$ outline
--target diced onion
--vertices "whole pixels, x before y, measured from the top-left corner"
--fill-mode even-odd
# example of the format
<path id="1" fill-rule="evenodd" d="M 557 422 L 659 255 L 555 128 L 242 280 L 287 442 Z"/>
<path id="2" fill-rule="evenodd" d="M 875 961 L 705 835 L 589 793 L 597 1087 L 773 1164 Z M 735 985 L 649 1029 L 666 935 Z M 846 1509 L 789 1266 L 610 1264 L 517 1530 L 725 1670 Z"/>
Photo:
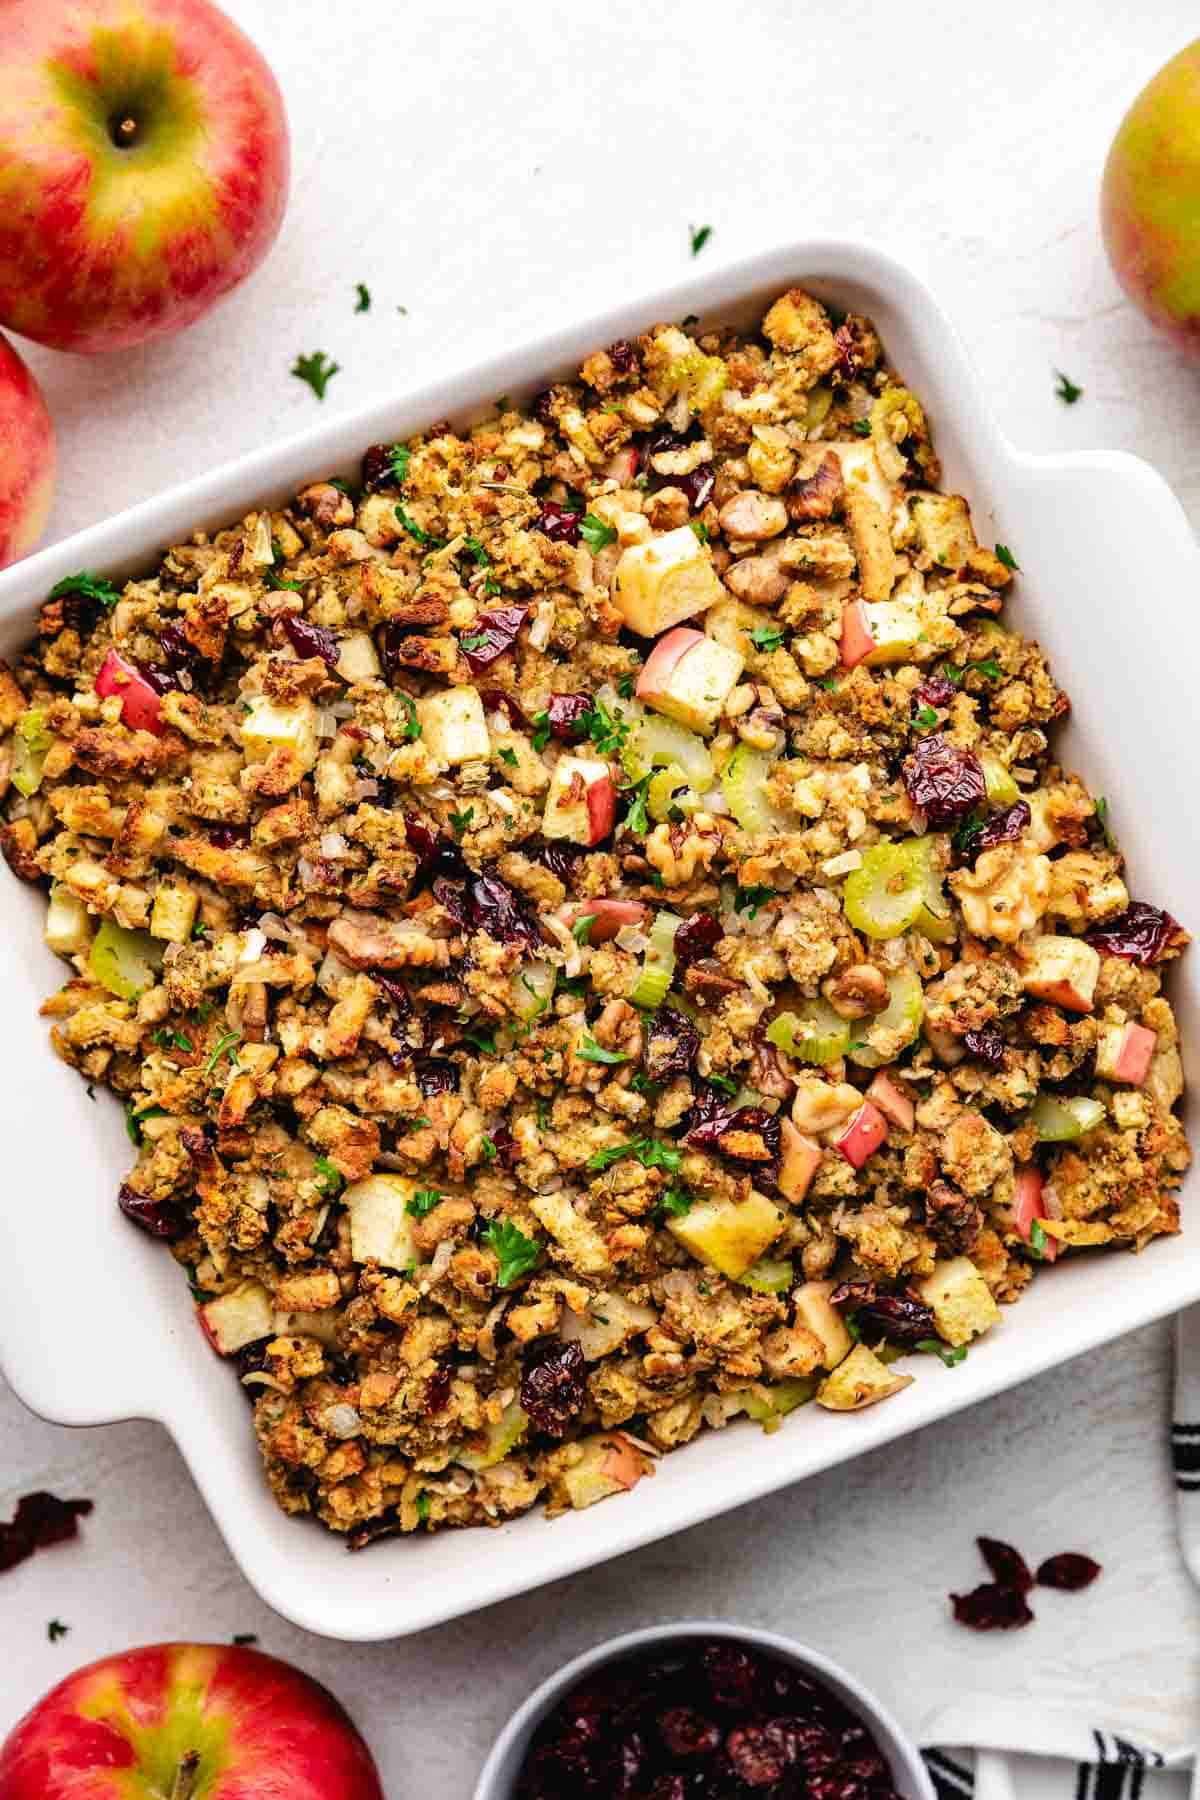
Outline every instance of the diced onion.
<path id="1" fill-rule="evenodd" d="M 330 831 L 323 834 L 320 839 L 320 852 L 323 857 L 330 859 L 339 859 L 347 853 L 348 843 L 344 835 L 335 831 Z"/>
<path id="2" fill-rule="evenodd" d="M 267 941 L 267 935 L 263 929 L 255 927 L 245 933 L 243 947 L 238 958 L 239 964 L 245 964 L 258 961 L 261 957 Z"/>
<path id="3" fill-rule="evenodd" d="M 318 736 L 323 739 L 331 739 L 336 737 L 338 729 L 338 718 L 331 707 L 323 707 L 317 711 L 316 726 Z"/>

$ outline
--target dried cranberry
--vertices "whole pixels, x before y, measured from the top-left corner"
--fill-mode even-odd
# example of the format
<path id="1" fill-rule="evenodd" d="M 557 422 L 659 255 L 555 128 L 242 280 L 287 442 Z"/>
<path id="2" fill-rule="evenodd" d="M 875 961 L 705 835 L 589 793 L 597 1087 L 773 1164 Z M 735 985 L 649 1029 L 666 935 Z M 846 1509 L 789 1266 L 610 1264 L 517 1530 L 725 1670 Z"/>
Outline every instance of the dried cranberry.
<path id="1" fill-rule="evenodd" d="M 685 968 L 700 957 L 707 955 L 724 936 L 723 929 L 718 919 L 709 912 L 699 912 L 684 920 L 676 930 L 674 938 L 674 949 L 677 964 Z"/>
<path id="2" fill-rule="evenodd" d="M 406 841 L 418 856 L 418 865 L 414 875 L 414 883 L 418 884 L 438 876 L 462 880 L 468 872 L 458 845 L 439 835 L 433 827 L 413 814 L 404 813 Z"/>
<path id="3" fill-rule="evenodd" d="M 582 508 L 567 506 L 551 500 L 543 500 L 539 517 L 534 522 L 534 528 L 540 531 L 552 541 L 576 544 L 580 543 L 583 514 Z"/>
<path id="4" fill-rule="evenodd" d="M 920 739 L 902 766 L 904 783 L 913 805 L 922 810 L 933 829 L 942 829 L 955 823 L 985 799 L 986 787 L 982 766 L 975 755 L 954 745 L 941 733 L 932 733 Z"/>
<path id="5" fill-rule="evenodd" d="M 929 1307 L 905 1294 L 882 1294 L 856 1311 L 856 1322 L 864 1338 L 871 1339 L 879 1335 L 898 1345 L 912 1347 L 923 1340 L 936 1336 L 933 1315 Z"/>
<path id="6" fill-rule="evenodd" d="M 781 1123 L 777 1116 L 757 1107 L 743 1107 L 735 1110 L 729 1108 L 692 1127 L 687 1134 L 688 1142 L 703 1147 L 715 1147 L 732 1160 L 750 1162 L 757 1165 L 778 1160 L 781 1143 Z M 767 1154 L 761 1156 L 738 1147 L 731 1147 L 728 1141 L 730 1133 L 751 1134 L 760 1138 Z"/>
<path id="7" fill-rule="evenodd" d="M 527 849 L 527 853 L 558 878 L 567 888 L 571 885 L 580 857 L 586 854 L 583 848 L 560 843 L 546 843 Z"/>
<path id="8" fill-rule="evenodd" d="M 78 590 L 70 590 L 60 593 L 57 602 L 48 602 L 48 609 L 43 615 L 42 631 L 45 635 L 50 621 L 61 617 L 62 628 L 74 630 L 81 639 L 87 637 L 96 626 L 104 604 L 95 596 L 86 595 Z"/>
<path id="9" fill-rule="evenodd" d="M 429 1098 L 444 1092 L 457 1092 L 459 1085 L 459 1073 L 454 1063 L 438 1058 L 426 1058 L 414 1063 L 414 1078 L 423 1096 Z"/>
<path id="10" fill-rule="evenodd" d="M 273 1336 L 268 1334 L 245 1345 L 236 1353 L 235 1364 L 240 1381 L 248 1375 L 263 1371 L 267 1364 L 269 1347 L 273 1340 Z M 263 1390 L 255 1384 L 244 1389 L 247 1399 L 254 1403 Z"/>
<path id="11" fill-rule="evenodd" d="M 403 650 L 412 635 L 414 628 L 394 619 L 386 622 L 379 628 L 376 639 L 384 674 L 388 681 L 394 681 L 406 666 L 402 659 Z"/>
<path id="12" fill-rule="evenodd" d="M 645 444 L 645 454 L 648 458 L 682 449 L 700 435 L 700 428 L 697 423 L 681 433 L 665 426 L 656 428 L 648 434 Z"/>
<path id="13" fill-rule="evenodd" d="M 677 474 L 666 478 L 670 486 L 680 489 L 686 495 L 691 513 L 700 512 L 711 498 L 715 484 L 715 470 L 713 464 L 708 462 L 698 465 L 695 469 L 683 474 Z"/>
<path id="14" fill-rule="evenodd" d="M 369 446 L 362 456 L 362 483 L 367 490 L 374 491 L 397 484 L 392 455 L 393 446 L 381 443 Z"/>
<path id="15" fill-rule="evenodd" d="M 645 1070 L 650 1081 L 661 1082 L 676 1074 L 686 1074 L 693 1066 L 700 1044 L 699 1033 L 687 1018 L 669 1006 L 662 1006 L 653 1016 L 649 1023 L 645 1056 Z"/>
<path id="16" fill-rule="evenodd" d="M 247 823 L 228 823 L 226 824 L 210 824 L 207 828 L 210 841 L 215 848 L 228 849 L 249 845 L 251 834 L 251 826 Z"/>
<path id="17" fill-rule="evenodd" d="M 180 1133 L 181 1144 L 198 1171 L 209 1173 L 215 1172 L 216 1164 L 212 1127 L 206 1125 L 196 1127 L 185 1127 Z"/>
<path id="18" fill-rule="evenodd" d="M 571 693 L 550 695 L 547 706 L 547 722 L 552 736 L 561 741 L 570 742 L 577 741 L 586 735 L 587 726 L 585 722 L 593 710 L 590 695 Z"/>
<path id="19" fill-rule="evenodd" d="M 137 667 L 143 679 L 160 695 L 164 695 L 175 690 L 179 686 L 175 676 L 169 669 L 161 668 L 139 661 Z"/>
<path id="20" fill-rule="evenodd" d="M 507 1169 L 512 1169 L 520 1159 L 520 1149 L 508 1125 L 503 1124 L 493 1129 L 491 1139 L 500 1165 Z"/>
<path id="21" fill-rule="evenodd" d="M 684 1775 L 677 1772 L 659 1776 L 647 1793 L 646 1800 L 689 1800 L 689 1785 Z"/>
<path id="22" fill-rule="evenodd" d="M 616 341 L 609 346 L 608 355 L 615 371 L 619 374 L 625 375 L 634 373 L 637 367 L 636 346 L 627 340 L 622 339 Z"/>
<path id="23" fill-rule="evenodd" d="M 915 691 L 915 699 L 918 705 L 926 705 L 937 708 L 949 706 L 957 691 L 954 684 L 944 674 L 935 671 L 924 679 Z"/>
<path id="24" fill-rule="evenodd" d="M 482 874 L 472 878 L 467 885 L 467 900 L 469 921 L 472 929 L 484 931 L 497 942 L 508 944 L 522 943 L 532 949 L 539 948 L 543 940 L 541 929 L 535 918 L 531 917 L 513 889 L 498 876 L 491 874 Z M 434 883 L 435 893 L 440 884 Z"/>
<path id="25" fill-rule="evenodd" d="M 444 1361 L 438 1365 L 426 1384 L 423 1410 L 426 1416 L 434 1416 L 444 1411 L 449 1402 L 452 1377 L 452 1365 Z"/>
<path id="26" fill-rule="evenodd" d="M 1034 1578 L 1020 1552 L 1003 1541 L 981 1536 L 976 1541 L 981 1554 L 995 1581 L 1020 1593 L 1028 1593 L 1034 1585 Z"/>
<path id="27" fill-rule="evenodd" d="M 973 863 L 981 854 L 1002 844 L 1019 841 L 1031 821 L 1031 810 L 1027 802 L 1020 801 L 1001 813 L 992 815 L 977 827 L 971 829 L 964 852 Z"/>
<path id="28" fill-rule="evenodd" d="M 514 697 L 497 688 L 480 689 L 483 705 L 488 712 L 499 712 L 505 715 L 510 726 L 523 726 L 527 721 L 523 710 Z"/>
<path id="29" fill-rule="evenodd" d="M 372 978 L 385 994 L 395 1008 L 399 1021 L 406 1021 L 412 1014 L 412 998 L 406 985 L 398 978 L 380 971 L 372 971 Z"/>
<path id="30" fill-rule="evenodd" d="M 1068 1552 L 1055 1555 L 1045 1559 L 1039 1566 L 1035 1578 L 1039 1585 L 1067 1592 L 1078 1591 L 1090 1585 L 1102 1571 L 1102 1565 L 1085 1554 Z"/>
<path id="31" fill-rule="evenodd" d="M 732 1643 L 721 1642 L 704 1646 L 701 1658 L 708 1687 L 714 1701 L 724 1707 L 748 1712 L 756 1708 L 758 1696 L 758 1672 L 754 1661 L 748 1653 Z"/>
<path id="32" fill-rule="evenodd" d="M 528 606 L 512 606 L 492 609 L 479 614 L 469 630 L 460 639 L 460 648 L 472 672 L 478 674 L 511 649 L 528 615 Z"/>
<path id="33" fill-rule="evenodd" d="M 281 614 L 280 622 L 294 651 L 302 659 L 319 657 L 331 668 L 336 667 L 340 654 L 338 639 L 332 630 L 312 623 L 296 613 Z"/>
<path id="34" fill-rule="evenodd" d="M 647 1755 L 645 1742 L 639 1732 L 633 1732 L 619 1743 L 616 1753 L 615 1764 L 606 1793 L 608 1800 L 625 1800 L 634 1793 L 646 1766 Z"/>
<path id="35" fill-rule="evenodd" d="M 710 1755 L 720 1746 L 722 1736 L 720 1727 L 689 1706 L 677 1706 L 667 1710 L 658 1718 L 658 1730 L 664 1744 L 674 1756 L 686 1758 Z"/>
<path id="36" fill-rule="evenodd" d="M 1132 902 L 1125 911 L 1085 934 L 1087 941 L 1102 953 L 1119 957 L 1144 966 L 1157 963 L 1172 949 L 1179 948 L 1188 941 L 1188 934 L 1170 914 L 1148 903 Z"/>
<path id="37" fill-rule="evenodd" d="M 982 1027 L 964 1033 L 963 1042 L 965 1047 L 971 1055 L 993 1068 L 999 1068 L 1003 1066 L 1006 1048 L 1005 1041 L 1000 1032 L 993 1027 Z"/>
<path id="38" fill-rule="evenodd" d="M 768 1787 L 781 1779 L 787 1765 L 787 1759 L 778 1743 L 769 1736 L 766 1727 L 751 1725 L 733 1729 L 726 1738 L 726 1752 L 739 1779 L 749 1787 Z"/>
<path id="39" fill-rule="evenodd" d="M 861 370 L 861 359 L 856 333 L 848 323 L 842 323 L 834 333 L 834 343 L 837 359 L 835 367 L 835 377 L 838 382 L 844 384 L 853 381 Z"/>
<path id="40" fill-rule="evenodd" d="M 586 1363 L 581 1346 L 577 1341 L 565 1342 L 553 1338 L 539 1341 L 529 1353 L 520 1387 L 520 1403 L 536 1427 L 550 1436 L 561 1437 L 572 1419 L 582 1408 L 586 1395 Z"/>
<path id="41" fill-rule="evenodd" d="M 126 1183 L 121 1183 L 118 1194 L 118 1205 L 121 1213 L 153 1237 L 169 1241 L 185 1236 L 189 1228 L 189 1219 L 181 1204 L 173 1197 L 153 1199 L 139 1193 Z"/>
<path id="42" fill-rule="evenodd" d="M 698 1143 L 715 1142 L 721 1131 L 727 1128 L 734 1111 L 726 1094 L 714 1085 L 700 1079 L 694 1085 L 694 1101 L 687 1118 L 686 1135 L 689 1141 Z"/>
<path id="43" fill-rule="evenodd" d="M 839 1771 L 815 1777 L 808 1781 L 806 1787 L 807 1800 L 865 1800 L 865 1790 L 855 1779 Z"/>
<path id="44" fill-rule="evenodd" d="M 180 625 L 172 621 L 160 628 L 158 641 L 169 673 L 176 677 L 183 673 L 191 675 L 194 681 L 206 681 L 214 670 L 210 660 L 202 656 L 188 638 Z"/>
<path id="45" fill-rule="evenodd" d="M 965 1595 L 951 1595 L 954 1617 L 958 1623 L 976 1630 L 1004 1630 L 1022 1627 L 1033 1621 L 1034 1617 L 1023 1593 L 998 1583 L 985 1583 Z"/>
<path id="46" fill-rule="evenodd" d="M 0 1571 L 7 1570 L 26 1560 L 39 1550 L 78 1536 L 78 1520 L 93 1512 L 93 1501 L 85 1499 L 61 1500 L 47 1491 L 36 1491 L 18 1499 L 13 1521 L 0 1524 Z"/>
<path id="47" fill-rule="evenodd" d="M 548 388 L 535 395 L 530 404 L 532 413 L 539 422 L 548 427 L 553 427 L 556 422 L 553 408 L 554 400 L 554 389 Z"/>

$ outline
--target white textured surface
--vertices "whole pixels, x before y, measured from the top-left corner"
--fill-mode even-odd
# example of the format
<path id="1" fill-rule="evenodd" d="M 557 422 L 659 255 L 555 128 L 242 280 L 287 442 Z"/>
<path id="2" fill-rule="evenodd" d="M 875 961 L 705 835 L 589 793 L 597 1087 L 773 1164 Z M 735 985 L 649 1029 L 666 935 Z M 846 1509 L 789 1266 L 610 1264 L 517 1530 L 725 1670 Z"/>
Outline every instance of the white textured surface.
<path id="1" fill-rule="evenodd" d="M 724 258 L 799 232 L 856 231 L 895 249 L 928 273 L 975 355 L 1006 431 L 1023 448 L 1121 446 L 1156 462 L 1200 518 L 1197 379 L 1119 298 L 1095 234 L 1096 185 L 1107 141 L 1132 93 L 1196 28 L 1184 0 L 1156 0 L 1152 19 L 1090 0 L 1062 0 L 1054 12 L 967 4 L 912 11 L 846 0 L 838 8 L 608 0 L 603 9 L 528 0 L 515 5 L 239 0 L 231 8 L 272 57 L 288 96 L 297 151 L 293 203 L 280 244 L 259 277 L 181 341 L 90 364 L 31 352 L 60 429 L 63 485 L 52 529 L 58 536 L 211 462 L 311 422 L 316 400 L 286 373 L 297 352 L 320 346 L 343 365 L 324 404 L 339 411 L 683 269 L 689 223 L 714 225 L 705 259 Z M 1200 1695 L 1196 1599 L 1176 1557 L 1166 1447 L 1168 1332 L 1157 1326 L 976 1411 L 715 1523 L 510 1605 L 394 1646 L 346 1648 L 307 1637 L 268 1615 L 233 1569 L 172 1447 L 157 1429 L 132 1425 L 76 1435 L 32 1421 L 9 1395 L 0 1399 L 0 1503 L 36 1485 L 96 1498 L 83 1546 L 53 1551 L 4 1577 L 0 1729 L 73 1664 L 130 1642 L 251 1631 L 337 1688 L 376 1746 L 390 1800 L 466 1796 L 493 1730 L 530 1685 L 565 1657 L 611 1631 L 692 1612 L 744 1617 L 812 1640 L 875 1684 L 914 1728 L 948 1690 L 1029 1688 L 1166 1742 L 1191 1736 Z M 1106 1577 L 1085 1597 L 1045 1596 L 1034 1628 L 1008 1639 L 969 1638 L 946 1622 L 945 1591 L 979 1579 L 971 1539 L 978 1530 L 1015 1538 L 1032 1555 L 1081 1547 L 1106 1562 Z M 1053 399 L 1055 365 L 1087 389 L 1074 409 Z M 371 286 L 373 311 L 353 316 L 355 281 Z M 44 1627 L 56 1615 L 73 1629 L 52 1647 Z"/>

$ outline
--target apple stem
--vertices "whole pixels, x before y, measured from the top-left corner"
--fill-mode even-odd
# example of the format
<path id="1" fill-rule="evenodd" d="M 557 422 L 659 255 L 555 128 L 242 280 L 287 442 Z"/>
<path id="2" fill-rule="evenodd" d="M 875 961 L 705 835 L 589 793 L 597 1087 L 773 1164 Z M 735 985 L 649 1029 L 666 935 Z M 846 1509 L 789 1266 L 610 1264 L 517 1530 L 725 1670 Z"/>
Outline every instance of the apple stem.
<path id="1" fill-rule="evenodd" d="M 169 1800 L 191 1800 L 196 1788 L 200 1765 L 200 1754 L 194 1750 L 186 1753 L 178 1766 Z"/>

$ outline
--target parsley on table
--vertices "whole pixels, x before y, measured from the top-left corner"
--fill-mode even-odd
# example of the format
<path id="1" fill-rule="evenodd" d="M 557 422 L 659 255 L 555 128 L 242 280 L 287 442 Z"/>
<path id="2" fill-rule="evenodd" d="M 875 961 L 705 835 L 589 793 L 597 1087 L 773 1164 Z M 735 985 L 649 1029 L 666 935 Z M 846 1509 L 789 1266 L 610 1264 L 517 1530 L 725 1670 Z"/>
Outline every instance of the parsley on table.
<path id="1" fill-rule="evenodd" d="M 967 1355 L 967 1345 L 951 1347 L 935 1337 L 917 1341 L 915 1348 L 919 1351 L 937 1355 L 945 1367 L 954 1367 L 963 1362 Z"/>
<path id="2" fill-rule="evenodd" d="M 575 1054 L 581 1059 L 607 1065 L 615 1065 L 631 1060 L 628 1054 L 610 1050 L 600 1045 L 590 1033 L 585 1031 Z"/>
<path id="3" fill-rule="evenodd" d="M 545 748 L 551 735 L 551 728 L 548 711 L 544 711 L 534 716 L 533 721 L 534 729 L 532 737 L 532 743 L 534 750 L 540 752 Z"/>
<path id="4" fill-rule="evenodd" d="M 588 511 L 581 521 L 580 534 L 589 549 L 595 554 L 608 545 L 616 541 L 617 534 L 615 529 Z"/>
<path id="5" fill-rule="evenodd" d="M 468 807 L 464 813 L 453 812 L 449 814 L 449 822 L 456 837 L 461 838 L 470 825 L 474 815 L 474 807 Z"/>
<path id="6" fill-rule="evenodd" d="M 417 543 L 431 550 L 445 548 L 446 540 L 429 533 L 412 520 L 403 504 L 397 502 L 394 509 L 397 518 L 404 529 Z"/>
<path id="7" fill-rule="evenodd" d="M 421 1489 L 416 1496 L 415 1507 L 418 1520 L 423 1523 L 428 1520 L 430 1513 L 430 1497 L 427 1490 Z"/>
<path id="8" fill-rule="evenodd" d="M 258 1635 L 254 1633 L 237 1633 L 232 1636 L 232 1645 L 239 1647 L 247 1647 L 256 1645 L 259 1641 Z"/>
<path id="9" fill-rule="evenodd" d="M 689 226 L 689 234 L 691 253 L 693 257 L 699 254 L 711 237 L 713 229 L 711 225 L 705 225 L 698 228 L 694 226 Z"/>
<path id="10" fill-rule="evenodd" d="M 401 729 L 401 735 L 407 741 L 415 741 L 422 736 L 422 727 L 418 716 L 414 699 L 406 693 L 398 692 L 395 697 L 398 703 L 405 712 L 405 716 Z"/>
<path id="11" fill-rule="evenodd" d="M 689 521 L 690 527 L 701 544 L 707 544 L 710 540 L 710 532 L 708 526 L 701 520 L 693 519 Z"/>
<path id="12" fill-rule="evenodd" d="M 871 425 L 869 419 L 858 419 L 853 422 L 852 429 L 855 435 L 864 438 L 871 436 Z"/>
<path id="13" fill-rule="evenodd" d="M 999 561 L 1006 567 L 1015 572 L 1020 572 L 1020 567 L 1008 546 L 997 543 L 995 547 L 995 553 Z"/>
<path id="14" fill-rule="evenodd" d="M 647 793 L 651 776 L 647 776 L 627 790 L 634 796 L 629 811 L 622 822 L 623 828 L 635 834 L 646 835 L 649 830 L 649 819 L 647 807 Z"/>
<path id="15" fill-rule="evenodd" d="M 319 1191 L 327 1198 L 334 1198 L 345 1185 L 344 1177 L 332 1162 L 324 1156 L 316 1156 L 315 1165 L 317 1170 L 316 1185 Z"/>
<path id="16" fill-rule="evenodd" d="M 340 365 L 330 362 L 322 350 L 306 355 L 300 354 L 289 373 L 308 384 L 318 399 L 323 401 L 328 383 L 340 369 Z"/>
<path id="17" fill-rule="evenodd" d="M 571 927 L 572 936 L 580 944 L 589 944 L 591 928 L 598 915 L 592 913 L 583 915 L 577 918 Z"/>
<path id="18" fill-rule="evenodd" d="M 366 285 L 360 282 L 355 284 L 357 297 L 357 301 L 354 310 L 356 314 L 364 313 L 370 310 L 371 304 L 371 297 L 370 292 Z"/>
<path id="19" fill-rule="evenodd" d="M 518 757 L 516 751 L 510 747 L 500 747 L 497 753 L 500 760 L 510 767 L 518 767 Z"/>
<path id="20" fill-rule="evenodd" d="M 1055 395 L 1066 404 L 1071 405 L 1077 402 L 1084 392 L 1083 388 L 1075 383 L 1063 372 L 1059 370 L 1055 370 L 1057 381 L 1055 388 Z"/>
<path id="21" fill-rule="evenodd" d="M 57 1643 L 69 1632 L 70 1626 L 55 1617 L 49 1621 L 47 1627 L 47 1637 L 51 1643 Z"/>
<path id="22" fill-rule="evenodd" d="M 113 607 L 120 597 L 120 590 L 105 578 L 96 575 L 90 571 L 85 570 L 60 580 L 51 588 L 48 598 L 52 600 L 75 594 L 98 602 L 108 608 Z"/>
<path id="23" fill-rule="evenodd" d="M 510 1219 L 491 1221 L 481 1236 L 481 1242 L 495 1254 L 499 1263 L 497 1286 L 501 1289 L 507 1289 L 535 1266 L 541 1256 L 541 1244 L 536 1240 L 528 1238 Z"/>
<path id="24" fill-rule="evenodd" d="M 390 447 L 388 454 L 391 465 L 393 477 L 397 484 L 401 485 L 407 480 L 408 468 L 412 453 L 408 445 L 397 443 Z"/>
<path id="25" fill-rule="evenodd" d="M 428 1215 L 443 1200 L 443 1195 L 435 1189 L 417 1190 L 407 1202 L 405 1210 L 411 1216 L 420 1219 Z"/>
<path id="26" fill-rule="evenodd" d="M 663 1192 L 659 1204 L 660 1212 L 671 1217 L 680 1217 L 686 1215 L 695 1203 L 695 1196 L 683 1186 L 672 1184 Z"/>
<path id="27" fill-rule="evenodd" d="M 734 904 L 736 912 L 746 911 L 751 919 L 755 918 L 760 908 L 769 900 L 775 896 L 775 891 L 766 884 L 753 884 L 747 887 L 736 887 Z"/>
<path id="28" fill-rule="evenodd" d="M 750 636 L 755 647 L 761 651 L 768 653 L 778 649 L 783 644 L 784 638 L 783 630 L 769 626 L 759 626 L 752 629 Z"/>
<path id="29" fill-rule="evenodd" d="M 927 704 L 920 707 L 913 717 L 911 723 L 913 728 L 922 731 L 935 728 L 938 723 L 938 715 L 933 707 Z"/>
<path id="30" fill-rule="evenodd" d="M 221 1035 L 203 1067 L 205 1075 L 213 1073 L 222 1056 L 228 1054 L 231 1065 L 236 1065 L 238 1059 L 236 1047 L 241 1040 L 241 1031 L 231 1030 Z"/>

